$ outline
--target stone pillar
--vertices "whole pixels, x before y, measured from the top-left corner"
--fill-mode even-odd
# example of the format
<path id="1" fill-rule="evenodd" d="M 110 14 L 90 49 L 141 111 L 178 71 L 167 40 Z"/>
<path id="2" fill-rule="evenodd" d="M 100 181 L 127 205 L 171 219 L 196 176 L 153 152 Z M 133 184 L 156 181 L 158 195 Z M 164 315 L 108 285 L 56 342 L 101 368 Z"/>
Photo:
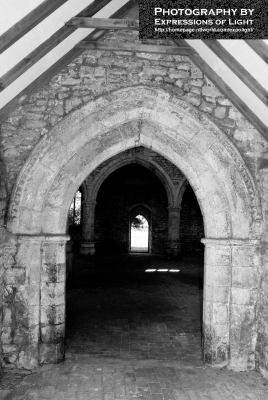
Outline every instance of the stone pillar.
<path id="1" fill-rule="evenodd" d="M 82 241 L 80 250 L 80 254 L 93 255 L 95 254 L 94 227 L 94 223 L 95 211 L 96 202 L 88 201 L 84 201 L 83 204 L 83 211 L 82 232 Z"/>
<path id="2" fill-rule="evenodd" d="M 180 238 L 179 234 L 180 224 L 180 213 L 181 207 L 168 207 L 168 239 L 167 248 L 166 250 L 167 256 L 171 256 L 176 257 L 181 254 L 180 253 Z"/>
<path id="3" fill-rule="evenodd" d="M 204 281 L 203 327 L 203 356 L 206 363 L 222 366 L 227 364 L 229 360 L 230 349 L 229 342 L 230 341 L 229 334 L 230 300 L 231 272 L 231 250 L 229 241 L 216 239 L 201 239 L 205 246 L 205 258 Z"/>
<path id="4" fill-rule="evenodd" d="M 32 369 L 42 363 L 56 363 L 63 360 L 64 354 L 65 310 L 65 243 L 70 238 L 66 235 L 45 236 L 31 235 L 11 237 L 9 245 L 5 250 L 5 279 L 6 283 L 4 303 L 4 325 L 2 336 L 4 356 L 8 363 L 20 368 Z"/>
<path id="5" fill-rule="evenodd" d="M 204 360 L 212 364 L 227 365 L 230 369 L 242 371 L 255 368 L 255 357 L 257 330 L 257 316 L 258 296 L 260 288 L 260 270 L 261 260 L 258 240 L 205 239 L 201 240 L 206 245 L 205 254 L 204 304 L 203 327 L 203 340 Z"/>
<path id="6" fill-rule="evenodd" d="M 267 336 L 268 328 L 268 267 L 268 242 L 261 242 L 260 250 L 261 256 L 261 286 L 259 295 L 258 320 L 258 327 L 256 349 L 256 370 L 260 372 L 267 380 L 268 378 L 268 355 L 267 351 L 268 345 L 268 334 Z"/>
<path id="7" fill-rule="evenodd" d="M 43 246 L 41 271 L 40 300 L 40 342 L 39 351 L 40 363 L 58 363 L 64 359 L 65 314 L 65 288 L 66 280 L 65 257 L 65 244 L 69 237 L 63 236 L 45 236 Z"/>
<path id="8" fill-rule="evenodd" d="M 255 369 L 257 329 L 258 303 L 258 299 L 260 295 L 261 263 L 261 257 L 260 244 L 259 240 L 233 240 L 231 244 L 232 256 L 232 279 L 230 325 L 230 359 L 229 368 L 235 370 L 241 371 L 246 370 Z"/>
<path id="9" fill-rule="evenodd" d="M 14 364 L 17 368 L 32 369 L 38 366 L 39 362 L 40 322 L 40 280 L 41 268 L 42 246 L 42 237 L 38 236 L 14 236 L 10 241 L 9 246 L 5 250 L 5 279 L 6 283 L 4 301 L 4 317 L 2 337 L 4 358 L 10 365 Z"/>

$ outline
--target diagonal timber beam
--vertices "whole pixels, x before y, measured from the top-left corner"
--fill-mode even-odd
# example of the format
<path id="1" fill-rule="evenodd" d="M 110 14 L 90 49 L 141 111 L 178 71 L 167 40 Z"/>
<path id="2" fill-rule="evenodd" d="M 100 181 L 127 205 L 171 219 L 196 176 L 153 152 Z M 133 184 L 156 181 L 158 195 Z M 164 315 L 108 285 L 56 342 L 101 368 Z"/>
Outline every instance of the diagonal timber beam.
<path id="1" fill-rule="evenodd" d="M 64 26 L 56 32 L 48 39 L 39 46 L 0 78 L 0 92 L 6 88 L 19 77 L 53 49 L 75 31 L 79 27 L 73 26 Z M 86 15 L 90 17 L 94 15 L 98 12 L 113 0 L 95 0 L 87 7 L 78 14 L 80 16 Z"/>
<path id="2" fill-rule="evenodd" d="M 182 55 L 187 56 L 196 54 L 195 50 L 188 47 L 168 46 L 153 45 L 149 44 L 129 43 L 121 43 L 113 41 L 109 42 L 91 41 L 81 41 L 74 47 L 91 50 L 114 51 L 132 52 L 141 53 L 152 53 L 172 55 Z"/>
<path id="3" fill-rule="evenodd" d="M 71 62 L 82 54 L 84 50 L 78 48 L 74 48 L 68 52 L 42 74 L 23 90 L 4 106 L 0 111 L 0 125 L 5 122 L 9 115 L 16 109 L 25 103 L 27 99 L 48 83 L 51 79 Z M 129 11 L 133 6 L 137 4 L 137 0 L 130 0 L 130 1 L 114 13 L 110 18 L 117 18 L 124 17 Z M 97 40 L 106 33 L 104 30 L 96 30 L 87 36 L 86 39 L 91 40 Z M 102 4 L 101 8 L 104 8 L 104 3 L 108 4 L 111 0 L 96 0 L 86 9 L 88 13 L 90 8 L 92 6 L 98 7 Z M 78 28 L 72 27 L 65 27 L 63 28 L 71 30 L 67 36 Z M 81 11 L 85 13 L 85 10 Z"/>
<path id="4" fill-rule="evenodd" d="M 268 105 L 268 93 L 260 83 L 240 64 L 221 44 L 216 40 L 203 40 L 204 43 L 224 62 L 237 76 L 265 105 Z"/>
<path id="5" fill-rule="evenodd" d="M 44 0 L 41 4 L 19 21 L 9 29 L 2 35 L 0 37 L 0 54 L 2 53 L 14 43 L 17 41 L 28 32 L 36 26 L 48 16 L 65 3 L 68 0 Z"/>
<path id="6" fill-rule="evenodd" d="M 64 25 L 70 26 L 74 26 L 78 28 L 82 28 L 105 29 L 114 29 L 118 30 L 125 29 L 138 30 L 139 28 L 139 20 L 127 19 L 118 19 L 98 18 L 74 17 Z"/>
<path id="7" fill-rule="evenodd" d="M 188 56 L 191 60 L 209 79 L 232 103 L 251 124 L 261 133 L 266 140 L 268 140 L 268 129 L 266 126 L 255 114 L 241 99 L 223 80 L 198 54 L 194 56 Z M 191 47 L 183 38 L 178 40 L 172 40 L 179 46 L 186 46 Z"/>
<path id="8" fill-rule="evenodd" d="M 245 41 L 259 56 L 260 57 L 268 64 L 268 45 L 262 40 L 258 40 L 246 39 Z"/>

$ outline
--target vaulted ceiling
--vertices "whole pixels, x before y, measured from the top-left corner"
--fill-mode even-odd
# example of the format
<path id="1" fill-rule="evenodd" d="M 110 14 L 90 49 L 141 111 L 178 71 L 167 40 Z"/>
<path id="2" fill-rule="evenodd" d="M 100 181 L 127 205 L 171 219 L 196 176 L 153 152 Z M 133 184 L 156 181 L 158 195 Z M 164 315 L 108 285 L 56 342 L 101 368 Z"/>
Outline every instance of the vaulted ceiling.
<path id="1" fill-rule="evenodd" d="M 98 40 L 103 32 L 98 30 L 80 28 L 64 25 L 74 16 L 100 18 L 133 18 L 133 13 L 128 13 L 139 2 L 135 0 L 30 0 L 26 2 L 19 0 L 1 0 L 0 35 L 0 124 L 4 121 L 11 112 L 21 105 L 34 93 L 44 85 L 57 73 L 80 54 L 84 50 L 76 46 L 80 41 L 85 39 Z M 268 138 L 268 40 L 187 40 L 174 40 L 176 45 L 190 47 L 195 50 L 197 54 L 189 56 L 192 60 L 219 89 L 230 100 L 264 137 Z"/>

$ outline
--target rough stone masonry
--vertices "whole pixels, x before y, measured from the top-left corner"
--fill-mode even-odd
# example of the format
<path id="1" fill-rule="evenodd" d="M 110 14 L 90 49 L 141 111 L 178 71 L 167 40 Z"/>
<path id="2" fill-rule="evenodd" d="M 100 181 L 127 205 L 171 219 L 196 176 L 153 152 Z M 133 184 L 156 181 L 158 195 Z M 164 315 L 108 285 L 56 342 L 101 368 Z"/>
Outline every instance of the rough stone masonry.
<path id="1" fill-rule="evenodd" d="M 1 359 L 2 365 L 30 369 L 45 362 L 59 362 L 64 358 L 65 268 L 66 221 L 68 209 L 76 190 L 93 170 L 108 159 L 139 144 L 162 155 L 183 172 L 189 181 L 200 203 L 205 227 L 205 244 L 204 360 L 215 365 L 227 365 L 232 369 L 244 370 L 257 368 L 267 378 L 268 364 L 267 342 L 268 322 L 267 226 L 268 214 L 268 143 L 232 105 L 186 57 L 112 52 L 86 51 L 21 107 L 11 114 L 1 128 L 0 143 L 0 166 L 2 179 L 0 185 L 0 244 Z M 122 32 L 106 35 L 106 40 L 136 41 L 135 33 Z"/>

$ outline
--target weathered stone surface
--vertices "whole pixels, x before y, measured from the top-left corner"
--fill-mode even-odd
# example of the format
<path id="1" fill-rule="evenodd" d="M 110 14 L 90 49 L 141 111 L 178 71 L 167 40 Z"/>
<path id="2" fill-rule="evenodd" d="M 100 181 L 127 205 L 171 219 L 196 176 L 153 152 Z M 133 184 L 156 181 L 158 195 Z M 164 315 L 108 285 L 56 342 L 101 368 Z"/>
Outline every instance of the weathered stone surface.
<path id="1" fill-rule="evenodd" d="M 218 239 L 267 239 L 268 214 L 267 143 L 221 93 L 205 79 L 202 73 L 186 57 L 154 55 L 87 51 L 58 75 L 23 106 L 13 113 L 1 128 L 0 181 L 0 243 L 6 242 L 6 231 L 3 227 L 7 213 L 7 203 L 11 203 L 8 228 L 15 234 L 34 235 L 65 233 L 67 209 L 76 188 L 93 169 L 109 158 L 132 147 L 149 147 L 183 170 L 195 190 L 202 209 L 207 237 Z M 259 263 L 257 243 L 248 247 L 241 242 L 237 244 L 206 245 L 206 263 L 207 269 L 205 319 L 205 351 L 207 361 L 220 364 L 229 358 L 229 330 L 232 334 L 231 345 L 231 368 L 254 368 L 254 347 L 257 339 L 257 364 L 263 374 L 268 370 L 267 341 L 267 256 Z M 39 344 L 35 334 L 40 331 L 40 317 L 43 325 L 42 332 L 44 340 L 53 341 L 53 321 L 62 325 L 62 307 L 64 303 L 64 257 L 59 246 L 56 252 L 52 244 L 45 246 L 36 240 L 32 242 L 23 239 L 21 243 L 7 244 L 5 254 L 0 244 L 0 299 L 4 298 L 6 310 L 0 321 L 5 325 L 2 334 L 6 356 L 10 363 L 26 368 L 35 365 L 39 356 L 37 350 L 40 345 L 41 362 L 58 361 L 63 358 L 63 344 Z M 19 331 L 16 320 L 22 325 L 34 327 L 32 333 L 34 340 Z M 154 157 L 153 162 L 159 162 L 166 173 L 170 173 L 171 166 Z M 123 33 L 120 40 L 133 40 L 135 36 Z M 257 323 L 253 308 L 258 315 L 258 337 L 256 331 Z M 256 290 L 260 290 L 261 302 L 256 298 Z M 40 289 L 42 308 L 39 316 Z M 175 168 L 172 182 L 175 188 Z M 10 344 L 10 336 L 17 339 Z M 229 276 L 233 278 L 231 287 Z M 23 310 L 25 317 L 20 319 Z M 11 200 L 12 187 L 14 195 Z"/>

